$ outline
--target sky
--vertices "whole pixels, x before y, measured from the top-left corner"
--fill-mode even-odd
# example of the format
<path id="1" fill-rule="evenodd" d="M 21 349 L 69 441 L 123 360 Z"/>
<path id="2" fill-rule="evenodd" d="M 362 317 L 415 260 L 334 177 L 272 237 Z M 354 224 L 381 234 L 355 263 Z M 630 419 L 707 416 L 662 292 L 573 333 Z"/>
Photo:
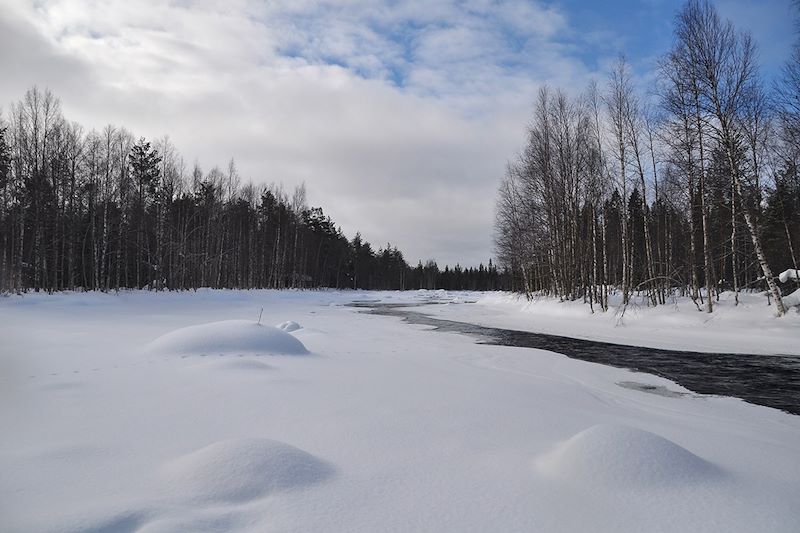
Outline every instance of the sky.
<path id="1" fill-rule="evenodd" d="M 492 0 L 271 0 L 3 0 L 0 15 L 0 106 L 5 109 L 33 85 L 50 88 L 61 100 L 65 116 L 91 129 L 114 123 L 150 140 L 167 135 L 191 166 L 196 160 L 205 171 L 234 159 L 243 179 L 258 184 L 282 183 L 287 192 L 305 182 L 311 206 L 320 206 L 351 237 L 358 231 L 377 248 L 389 243 L 401 249 L 410 264 L 433 257 L 441 264 L 477 265 L 493 256 L 494 198 L 507 163 L 521 150 L 535 92 L 545 83 L 578 94 L 592 78 L 605 83 L 608 66 L 624 52 L 643 91 L 648 89 L 656 59 L 670 47 L 672 22 L 681 2 L 661 0 L 559 1 Z M 791 0 L 718 0 L 720 14 L 754 35 L 766 79 L 777 76 L 795 38 Z"/>

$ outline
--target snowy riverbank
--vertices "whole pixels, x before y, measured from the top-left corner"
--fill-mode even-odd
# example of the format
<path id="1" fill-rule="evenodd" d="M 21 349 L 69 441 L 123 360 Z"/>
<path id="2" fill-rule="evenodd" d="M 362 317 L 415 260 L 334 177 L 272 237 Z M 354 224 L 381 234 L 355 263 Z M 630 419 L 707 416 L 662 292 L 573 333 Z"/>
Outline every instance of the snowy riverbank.
<path id="1" fill-rule="evenodd" d="M 608 312 L 592 312 L 590 307 L 581 301 L 560 302 L 553 298 L 535 298 L 530 302 L 522 296 L 508 293 L 496 292 L 460 297 L 472 299 L 476 305 L 464 306 L 431 306 L 424 309 L 424 313 L 443 318 L 488 326 L 538 332 L 615 343 L 668 349 L 713 352 L 800 355 L 800 314 L 793 308 L 783 317 L 777 319 L 763 294 L 741 293 L 736 307 L 733 292 L 722 293 L 711 314 L 699 311 L 688 297 L 674 299 L 662 306 L 648 308 L 641 298 L 634 298 L 623 314 L 620 295 L 612 296 Z"/>
<path id="2" fill-rule="evenodd" d="M 342 305 L 353 300 L 479 302 L 425 307 L 443 317 L 525 329 L 525 323 L 568 334 L 673 347 L 711 348 L 786 353 L 796 344 L 797 316 L 773 319 L 766 308 L 721 310 L 714 319 L 686 308 L 626 312 L 625 327 L 615 327 L 612 315 L 597 317 L 578 305 L 541 302 L 529 305 L 503 294 L 228 291 L 199 291 L 195 293 L 151 293 L 27 295 L 0 299 L 0 511 L 0 531 L 650 531 L 797 531 L 800 527 L 796 496 L 800 491 L 800 417 L 728 398 L 654 394 L 617 385 L 633 381 L 685 393 L 685 389 L 658 377 L 583 362 L 539 350 L 480 345 L 460 335 L 433 332 L 387 317 L 365 315 Z"/>

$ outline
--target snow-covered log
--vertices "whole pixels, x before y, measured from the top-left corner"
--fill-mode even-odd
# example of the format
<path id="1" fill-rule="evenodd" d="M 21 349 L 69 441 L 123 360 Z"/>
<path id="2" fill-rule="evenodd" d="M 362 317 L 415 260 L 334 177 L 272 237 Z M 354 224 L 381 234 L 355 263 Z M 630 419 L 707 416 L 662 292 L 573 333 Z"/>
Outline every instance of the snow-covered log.
<path id="1" fill-rule="evenodd" d="M 788 280 L 793 279 L 795 280 L 800 279 L 800 270 L 796 269 L 787 269 L 779 275 L 779 279 L 781 283 L 786 283 Z"/>
<path id="2" fill-rule="evenodd" d="M 793 293 L 783 297 L 784 304 L 787 308 L 800 306 L 800 289 L 796 289 Z"/>

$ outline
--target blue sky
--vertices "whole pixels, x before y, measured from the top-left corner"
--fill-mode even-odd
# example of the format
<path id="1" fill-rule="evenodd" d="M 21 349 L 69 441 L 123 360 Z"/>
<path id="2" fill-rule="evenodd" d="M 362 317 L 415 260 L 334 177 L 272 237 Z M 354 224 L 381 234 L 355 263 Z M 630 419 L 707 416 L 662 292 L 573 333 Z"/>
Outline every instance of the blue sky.
<path id="1" fill-rule="evenodd" d="M 610 48 L 619 48 L 640 68 L 648 68 L 654 58 L 668 49 L 672 41 L 672 24 L 676 13 L 683 3 L 667 0 L 616 0 L 597 2 L 582 0 L 564 0 L 557 3 L 569 13 L 573 26 L 578 33 L 588 33 L 593 31 L 608 32 L 619 40 L 617 45 Z M 786 52 L 794 40 L 793 9 L 789 0 L 721 0 L 714 3 L 722 16 L 731 20 L 740 29 L 750 31 L 758 42 L 765 75 L 772 77 L 777 74 L 786 57 Z M 587 63 L 595 62 L 602 58 L 593 47 L 586 47 L 581 54 Z"/>
<path id="2" fill-rule="evenodd" d="M 155 139 L 168 134 L 190 166 L 196 161 L 207 171 L 234 158 L 244 181 L 283 183 L 287 190 L 305 182 L 312 205 L 321 205 L 350 236 L 359 231 L 377 247 L 390 241 L 404 251 L 410 263 L 434 257 L 442 263 L 478 264 L 492 256 L 492 229 L 495 191 L 507 163 L 522 146 L 533 97 L 544 83 L 578 94 L 594 78 L 603 88 L 608 67 L 622 52 L 630 59 L 641 92 L 651 87 L 655 62 L 670 46 L 672 21 L 681 3 L 663 0 L 593 2 L 576 0 L 226 0 L 4 0 L 0 16 L 0 49 L 15 52 L 0 54 L 0 106 L 6 107 L 34 84 L 51 88 L 61 98 L 66 115 L 92 129 L 109 123 L 126 126 L 136 134 Z M 794 36 L 791 0 L 718 0 L 719 12 L 756 37 L 766 78 L 775 77 L 790 51 Z"/>
<path id="3" fill-rule="evenodd" d="M 318 63 L 341 66 L 364 78 L 384 78 L 400 88 L 423 89 L 414 72 L 439 60 L 450 62 L 445 71 L 456 72 L 460 63 L 491 65 L 509 74 L 532 77 L 556 84 L 561 80 L 541 64 L 541 56 L 556 52 L 561 57 L 577 61 L 587 71 L 601 75 L 611 59 L 624 53 L 645 79 L 652 71 L 656 60 L 671 45 L 673 20 L 682 3 L 665 0 L 615 0 L 603 2 L 580 0 L 560 0 L 543 2 L 467 1 L 444 3 L 449 9 L 391 9 L 404 3 L 391 1 L 380 9 L 364 9 L 358 4 L 356 14 L 343 3 L 279 14 L 281 23 L 296 29 L 293 40 L 279 49 L 281 54 Z M 723 17 L 729 18 L 741 29 L 751 32 L 759 45 L 764 76 L 770 78 L 777 75 L 794 38 L 793 12 L 788 0 L 721 0 L 715 3 Z M 457 54 L 447 43 L 458 45 Z M 429 55 L 433 44 L 436 57 Z"/>

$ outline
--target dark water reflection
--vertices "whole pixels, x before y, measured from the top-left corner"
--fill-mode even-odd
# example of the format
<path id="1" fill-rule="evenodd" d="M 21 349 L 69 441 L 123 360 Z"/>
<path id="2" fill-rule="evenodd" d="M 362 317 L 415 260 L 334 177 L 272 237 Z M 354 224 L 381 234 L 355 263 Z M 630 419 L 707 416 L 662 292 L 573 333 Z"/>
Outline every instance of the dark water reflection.
<path id="1" fill-rule="evenodd" d="M 560 353 L 572 358 L 654 374 L 667 378 L 697 393 L 737 397 L 755 404 L 776 408 L 796 415 L 800 413 L 800 357 L 793 355 L 758 355 L 723 353 L 710 353 L 668 350 L 608 343 L 537 333 L 489 327 L 435 318 L 408 308 L 419 306 L 414 304 L 381 303 L 376 301 L 359 301 L 350 305 L 367 309 L 373 314 L 401 317 L 410 323 L 431 326 L 438 331 L 460 333 L 475 337 L 478 343 L 507 346 L 537 348 Z"/>

